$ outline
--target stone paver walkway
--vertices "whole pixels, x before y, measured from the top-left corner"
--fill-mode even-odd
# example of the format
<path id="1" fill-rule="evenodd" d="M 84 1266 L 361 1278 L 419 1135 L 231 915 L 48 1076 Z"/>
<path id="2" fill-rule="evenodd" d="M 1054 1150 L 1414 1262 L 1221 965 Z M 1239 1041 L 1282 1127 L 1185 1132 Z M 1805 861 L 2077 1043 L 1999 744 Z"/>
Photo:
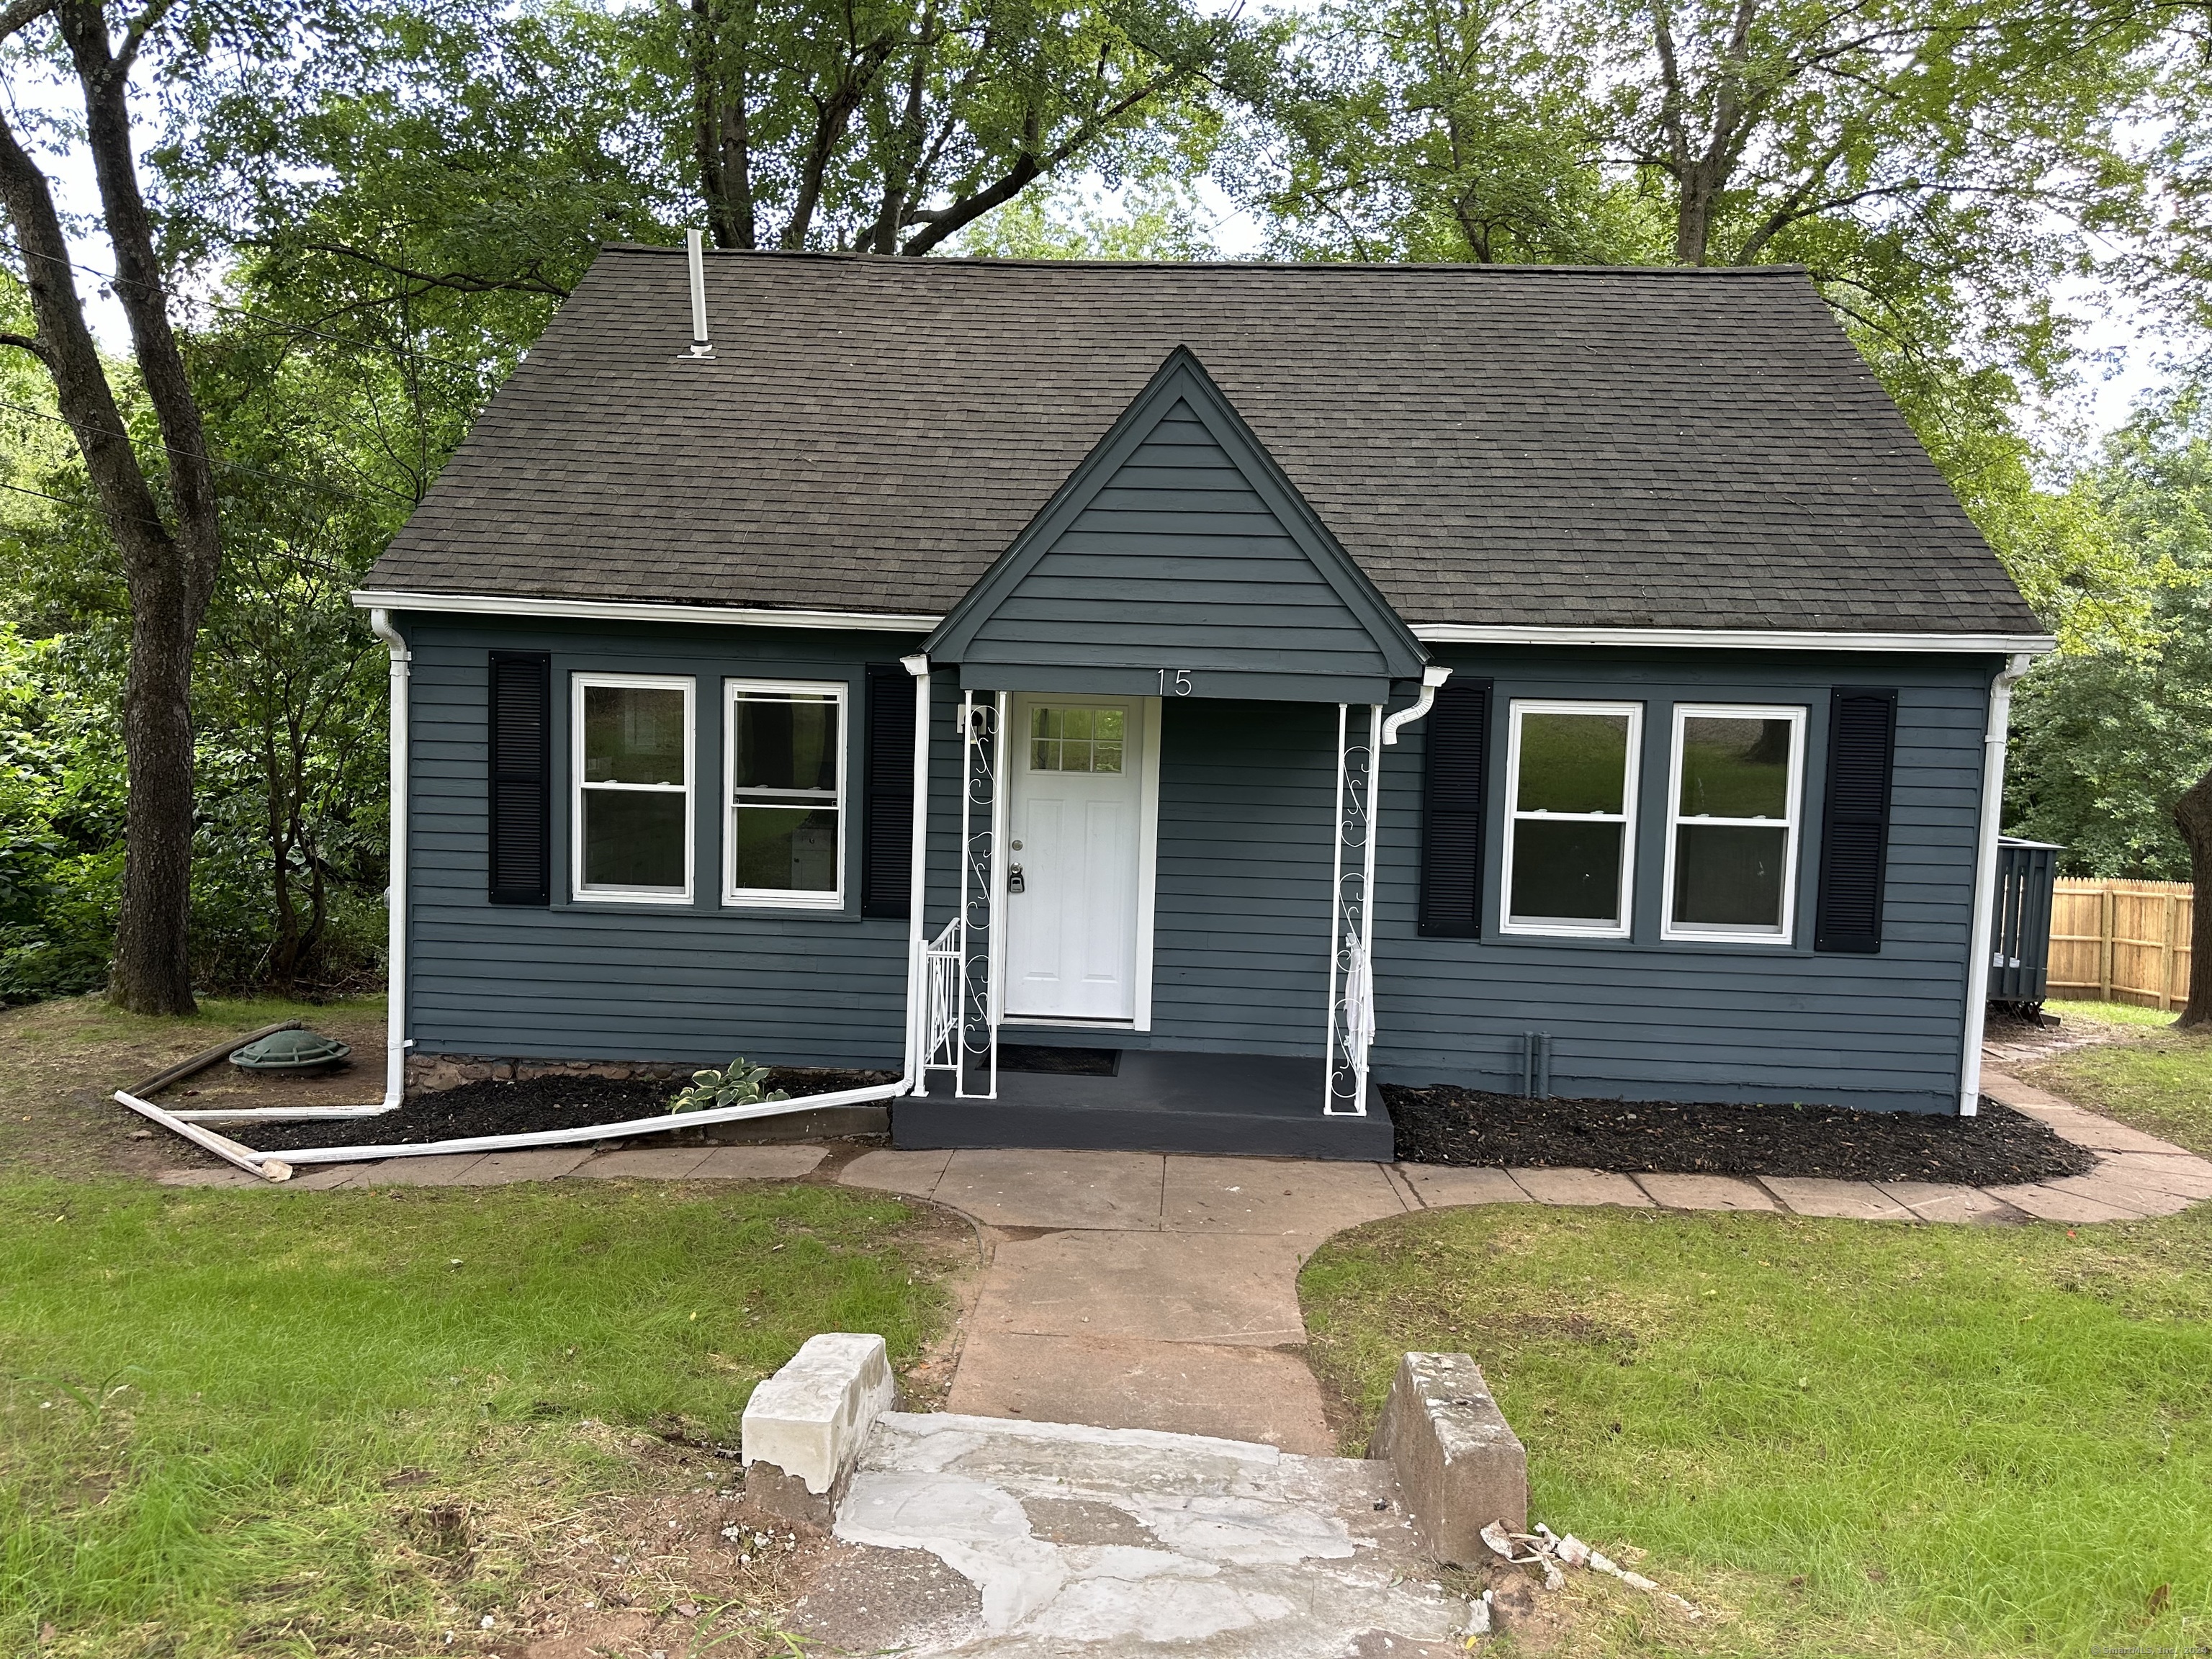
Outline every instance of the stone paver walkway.
<path id="1" fill-rule="evenodd" d="M 1498 1203 L 1761 1212 L 1904 1224 L 2097 1223 L 2165 1216 L 2212 1196 L 2212 1162 L 1992 1071 L 1984 1092 L 2099 1153 L 2098 1168 L 2081 1176 L 1990 1188 L 1923 1182 L 1624 1174 L 1573 1169 L 1452 1168 L 1115 1152 L 1004 1150 L 865 1152 L 836 1172 L 840 1182 L 927 1199 L 965 1212 L 982 1227 L 989 1259 L 963 1341 L 946 1409 L 969 1415 L 1216 1436 L 1315 1455 L 1334 1450 L 1316 1383 L 1303 1358 L 1305 1334 L 1294 1285 L 1302 1263 L 1331 1234 L 1369 1220 L 1429 1208 Z M 794 1180 L 811 1175 L 828 1153 L 817 1146 L 637 1147 L 598 1152 L 564 1147 L 302 1168 L 288 1187 L 313 1189 L 387 1185 L 470 1185 L 589 1177 Z M 170 1172 L 171 1184 L 268 1187 L 243 1171 L 226 1167 Z"/>

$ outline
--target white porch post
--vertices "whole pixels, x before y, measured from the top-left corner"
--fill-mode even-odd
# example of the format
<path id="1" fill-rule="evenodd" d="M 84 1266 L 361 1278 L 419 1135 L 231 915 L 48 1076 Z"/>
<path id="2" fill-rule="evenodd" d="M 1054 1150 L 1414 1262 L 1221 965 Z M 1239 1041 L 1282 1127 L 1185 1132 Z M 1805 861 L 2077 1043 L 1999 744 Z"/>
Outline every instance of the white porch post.
<path id="1" fill-rule="evenodd" d="M 926 931 L 928 800 L 930 763 L 931 677 L 929 659 L 924 653 L 902 658 L 902 663 L 915 681 L 914 775 L 909 878 L 908 970 L 906 1029 L 906 1079 L 914 1094 L 926 1096 L 930 1021 L 930 976 Z"/>
<path id="2" fill-rule="evenodd" d="M 955 1093 L 961 1098 L 995 1098 L 996 1089 L 999 942 L 996 924 L 1003 823 L 1006 811 L 1002 732 L 1009 696 L 1002 692 L 988 702 L 979 702 L 973 690 L 963 691 L 961 711 L 963 751 L 962 812 L 962 879 L 958 919 L 959 1000 Z"/>
<path id="3" fill-rule="evenodd" d="M 1364 741 L 1356 742 L 1347 705 L 1340 704 L 1332 882 L 1328 1025 L 1324 1097 L 1325 1115 L 1365 1115 L 1370 1050 L 1374 1030 L 1372 968 L 1372 895 L 1375 872 L 1377 763 L 1382 737 L 1382 705 L 1370 705 Z"/>

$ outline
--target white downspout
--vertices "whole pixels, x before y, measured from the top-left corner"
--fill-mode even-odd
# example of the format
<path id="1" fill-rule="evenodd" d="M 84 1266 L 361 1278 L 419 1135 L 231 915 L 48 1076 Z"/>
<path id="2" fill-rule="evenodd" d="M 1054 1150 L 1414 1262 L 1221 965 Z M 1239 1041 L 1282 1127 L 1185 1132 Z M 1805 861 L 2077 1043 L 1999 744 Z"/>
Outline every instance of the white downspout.
<path id="1" fill-rule="evenodd" d="M 405 1086 L 409 882 L 408 852 L 410 833 L 409 784 L 410 775 L 410 654 L 404 636 L 392 625 L 387 611 L 373 608 L 369 617 L 372 631 L 386 643 L 389 652 L 390 744 L 386 1060 L 386 1085 L 379 1110 L 392 1110 L 402 1103 Z"/>
<path id="2" fill-rule="evenodd" d="M 932 688 L 930 664 L 926 653 L 915 653 L 900 660 L 915 681 L 914 775 L 909 887 L 908 973 L 906 1017 L 906 1062 L 902 1092 L 926 1095 L 928 973 L 925 918 Z"/>
<path id="3" fill-rule="evenodd" d="M 1437 690 L 1449 678 L 1453 671 L 1448 666 L 1431 664 L 1424 667 L 1419 699 L 1407 708 L 1389 717 L 1382 726 L 1382 742 L 1384 746 L 1395 745 L 1400 729 L 1422 720 L 1431 708 Z"/>
<path id="4" fill-rule="evenodd" d="M 2031 664 L 2031 657 L 2014 653 L 1991 684 L 1985 731 L 1981 802 L 1975 854 L 1977 860 L 1971 927 L 1959 1115 L 1974 1117 L 1978 1109 L 1987 986 L 1992 953 L 1991 939 L 2002 792 L 2006 763 L 2009 712 L 2013 687 Z"/>

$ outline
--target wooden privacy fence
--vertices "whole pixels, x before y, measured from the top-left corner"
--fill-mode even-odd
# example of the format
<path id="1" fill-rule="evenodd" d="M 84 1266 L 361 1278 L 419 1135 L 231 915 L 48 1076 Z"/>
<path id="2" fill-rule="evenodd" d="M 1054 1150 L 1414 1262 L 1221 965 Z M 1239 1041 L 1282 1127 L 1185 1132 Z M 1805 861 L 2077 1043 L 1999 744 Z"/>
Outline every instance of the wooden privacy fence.
<path id="1" fill-rule="evenodd" d="M 2062 878 L 2056 883 L 2048 991 L 2051 995 L 2111 1000 L 2166 1010 L 2180 1007 L 2187 1000 L 2190 987 L 2192 890 L 2189 883 Z"/>

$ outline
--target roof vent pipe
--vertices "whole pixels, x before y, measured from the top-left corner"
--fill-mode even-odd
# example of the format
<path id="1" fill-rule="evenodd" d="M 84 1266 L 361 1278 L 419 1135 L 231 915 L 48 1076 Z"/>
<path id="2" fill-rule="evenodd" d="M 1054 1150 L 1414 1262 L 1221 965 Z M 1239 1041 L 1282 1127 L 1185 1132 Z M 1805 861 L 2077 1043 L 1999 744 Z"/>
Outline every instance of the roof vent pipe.
<path id="1" fill-rule="evenodd" d="M 690 354 L 692 358 L 713 358 L 714 353 L 709 339 L 707 317 L 703 258 L 702 232 L 695 228 L 685 231 L 692 314 L 693 338 Z"/>

